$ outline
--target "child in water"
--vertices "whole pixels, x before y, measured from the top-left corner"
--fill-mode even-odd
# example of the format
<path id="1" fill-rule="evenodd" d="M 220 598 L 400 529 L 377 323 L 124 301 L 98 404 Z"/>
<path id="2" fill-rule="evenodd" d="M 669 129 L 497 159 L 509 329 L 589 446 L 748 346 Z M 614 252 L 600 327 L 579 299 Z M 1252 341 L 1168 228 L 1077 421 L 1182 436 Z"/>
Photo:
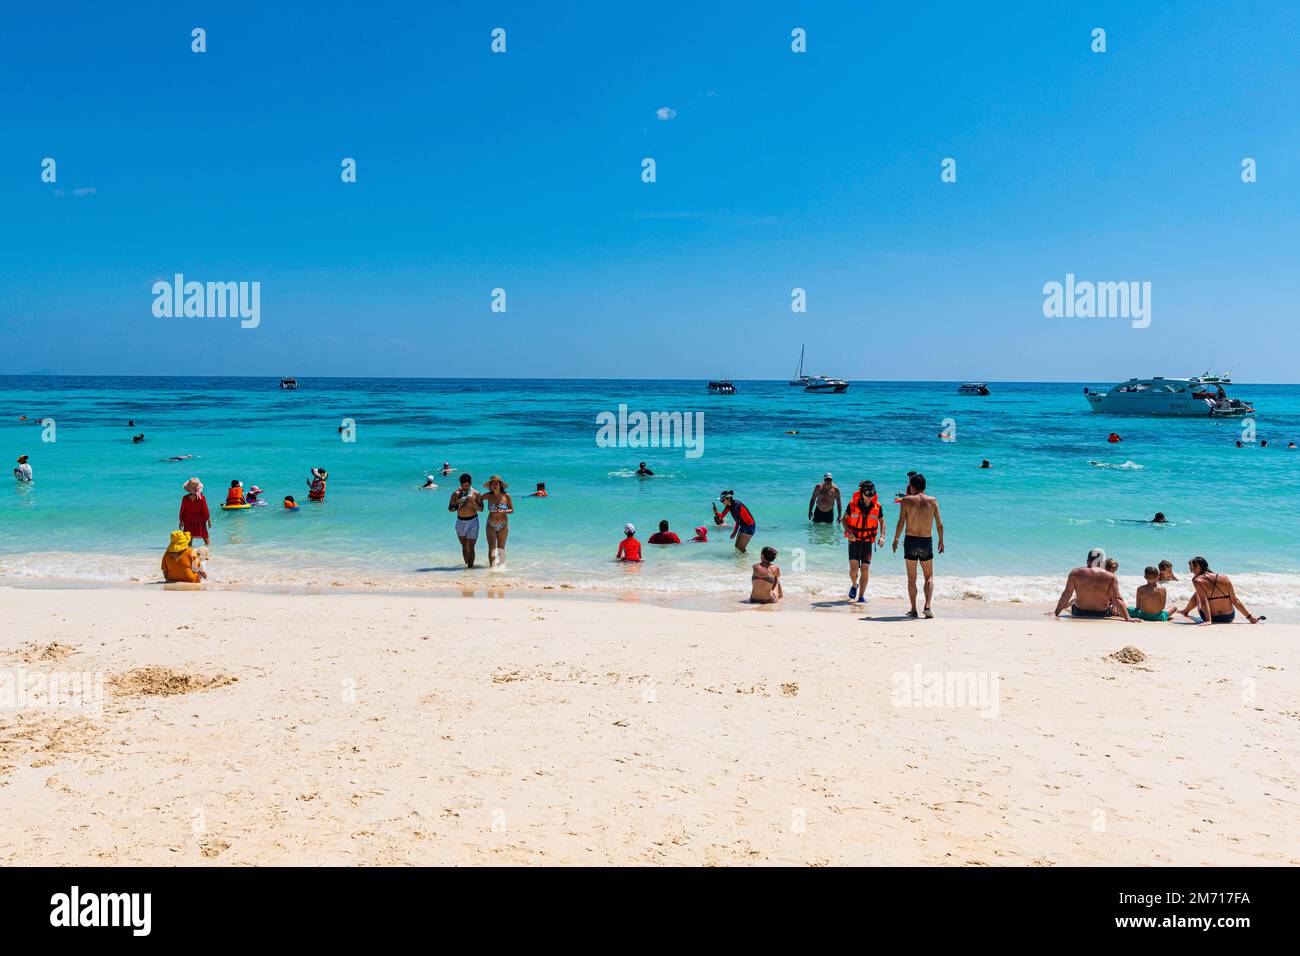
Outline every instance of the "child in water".
<path id="1" fill-rule="evenodd" d="M 290 495 L 285 497 L 283 501 L 284 509 L 293 511 L 299 509 L 299 506 L 294 497 Z"/>
<path id="2" fill-rule="evenodd" d="M 616 560 L 626 562 L 638 562 L 642 561 L 641 544 L 635 537 L 635 526 L 629 522 L 625 527 L 625 538 L 619 543 L 616 555 Z"/>

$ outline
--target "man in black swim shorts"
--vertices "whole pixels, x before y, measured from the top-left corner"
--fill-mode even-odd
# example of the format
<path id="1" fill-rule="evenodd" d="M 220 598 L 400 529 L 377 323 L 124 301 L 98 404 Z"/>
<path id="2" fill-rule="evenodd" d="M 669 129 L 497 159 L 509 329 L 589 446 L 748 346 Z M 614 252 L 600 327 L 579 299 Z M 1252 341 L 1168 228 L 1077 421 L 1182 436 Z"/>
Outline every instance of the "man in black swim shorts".
<path id="1" fill-rule="evenodd" d="M 931 606 L 933 591 L 933 568 L 934 548 L 932 540 L 932 528 L 938 531 L 938 553 L 944 552 L 944 531 L 936 498 L 925 494 L 926 480 L 922 474 L 913 471 L 909 476 L 907 490 L 900 502 L 900 512 L 893 542 L 893 552 L 897 552 L 899 538 L 905 534 L 904 555 L 908 580 L 908 589 L 911 606 L 907 616 L 917 617 L 917 568 L 919 564 L 924 576 L 924 606 L 921 613 L 926 618 L 934 618 Z"/>

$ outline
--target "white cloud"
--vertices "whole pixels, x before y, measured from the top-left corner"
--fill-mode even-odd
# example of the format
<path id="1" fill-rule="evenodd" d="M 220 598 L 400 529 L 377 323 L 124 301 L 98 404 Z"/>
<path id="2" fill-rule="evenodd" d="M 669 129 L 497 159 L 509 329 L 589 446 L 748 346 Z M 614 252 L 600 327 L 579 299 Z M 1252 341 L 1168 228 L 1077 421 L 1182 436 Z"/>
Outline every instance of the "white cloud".
<path id="1" fill-rule="evenodd" d="M 677 111 L 669 107 L 661 107 L 656 112 L 658 119 L 662 121 L 667 121 L 671 120 L 677 116 Z"/>

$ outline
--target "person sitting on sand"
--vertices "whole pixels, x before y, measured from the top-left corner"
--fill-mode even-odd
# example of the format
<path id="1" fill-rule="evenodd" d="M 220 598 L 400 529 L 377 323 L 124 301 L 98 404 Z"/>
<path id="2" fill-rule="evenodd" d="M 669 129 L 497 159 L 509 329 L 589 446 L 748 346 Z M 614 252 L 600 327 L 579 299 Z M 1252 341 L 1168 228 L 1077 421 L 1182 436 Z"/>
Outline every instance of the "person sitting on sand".
<path id="1" fill-rule="evenodd" d="M 1120 593 L 1116 576 L 1104 568 L 1106 557 L 1103 549 L 1095 548 L 1088 552 L 1085 566 L 1075 568 L 1069 573 L 1065 587 L 1055 609 L 1051 614 L 1058 618 L 1069 605 L 1072 618 L 1107 618 L 1116 615 L 1126 621 L 1132 620 Z"/>
<path id="2" fill-rule="evenodd" d="M 528 497 L 548 497 L 548 494 L 545 482 L 537 482 L 535 492 L 531 493 Z"/>
<path id="3" fill-rule="evenodd" d="M 776 604 L 783 595 L 780 579 L 780 569 L 774 563 L 778 553 L 775 548 L 769 546 L 762 548 L 760 554 L 761 558 L 760 562 L 752 566 L 750 603 Z"/>
<path id="4" fill-rule="evenodd" d="M 192 539 L 190 534 L 183 530 L 172 531 L 170 542 L 162 557 L 161 568 L 166 582 L 198 583 L 208 576 L 202 568 L 202 559 L 199 553 L 190 546 Z"/>
<path id="5" fill-rule="evenodd" d="M 1141 621 L 1162 622 L 1169 620 L 1166 590 L 1160 586 L 1158 568 L 1149 565 L 1144 571 L 1145 584 L 1139 586 L 1136 592 L 1135 606 L 1129 607 L 1128 611 L 1131 616 Z"/>
<path id="6" fill-rule="evenodd" d="M 1178 581 L 1173 572 L 1173 566 L 1171 561 L 1164 559 L 1159 562 L 1158 567 L 1160 583 L 1166 583 L 1172 581 Z"/>
<path id="7" fill-rule="evenodd" d="M 1241 611 L 1252 625 L 1264 619 L 1253 616 L 1236 595 L 1232 581 L 1227 575 L 1215 573 L 1210 570 L 1207 559 L 1198 555 L 1188 561 L 1195 592 L 1184 608 L 1173 612 L 1191 618 L 1190 610 L 1195 606 L 1199 615 L 1198 624 L 1227 624 L 1233 621 L 1237 610 Z"/>
<path id="8" fill-rule="evenodd" d="M 669 523 L 666 519 L 659 522 L 659 530 L 648 538 L 648 543 L 658 545 L 681 544 L 680 540 L 677 534 L 669 530 Z"/>
<path id="9" fill-rule="evenodd" d="M 631 523 L 627 523 L 624 530 L 625 538 L 619 543 L 616 553 L 616 560 L 623 562 L 638 562 L 642 560 L 641 544 L 635 537 L 635 526 Z"/>
<path id="10" fill-rule="evenodd" d="M 1118 560 L 1111 558 L 1107 558 L 1104 567 L 1109 572 L 1117 575 L 1120 566 Z"/>
<path id="11" fill-rule="evenodd" d="M 16 480 L 21 483 L 29 483 L 34 480 L 32 468 L 29 463 L 27 455 L 22 455 L 17 458 L 17 466 L 13 469 L 13 473 Z"/>

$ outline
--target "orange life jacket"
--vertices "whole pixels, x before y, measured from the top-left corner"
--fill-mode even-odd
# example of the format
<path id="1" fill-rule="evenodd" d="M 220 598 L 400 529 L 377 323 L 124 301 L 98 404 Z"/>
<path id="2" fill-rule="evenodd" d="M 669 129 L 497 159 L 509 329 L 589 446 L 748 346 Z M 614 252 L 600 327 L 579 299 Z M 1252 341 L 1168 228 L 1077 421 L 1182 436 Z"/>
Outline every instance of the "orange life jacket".
<path id="1" fill-rule="evenodd" d="M 316 478 L 311 483 L 309 494 L 309 500 L 321 501 L 325 498 L 326 483 L 324 479 Z"/>
<path id="2" fill-rule="evenodd" d="M 875 495 L 871 496 L 869 503 L 864 509 L 862 504 L 861 491 L 854 493 L 844 514 L 845 537 L 851 540 L 859 541 L 874 542 L 879 533 L 882 510 Z"/>
<path id="3" fill-rule="evenodd" d="M 226 505 L 237 505 L 246 503 L 244 493 L 242 487 L 237 486 L 229 489 L 228 495 L 226 501 Z"/>

